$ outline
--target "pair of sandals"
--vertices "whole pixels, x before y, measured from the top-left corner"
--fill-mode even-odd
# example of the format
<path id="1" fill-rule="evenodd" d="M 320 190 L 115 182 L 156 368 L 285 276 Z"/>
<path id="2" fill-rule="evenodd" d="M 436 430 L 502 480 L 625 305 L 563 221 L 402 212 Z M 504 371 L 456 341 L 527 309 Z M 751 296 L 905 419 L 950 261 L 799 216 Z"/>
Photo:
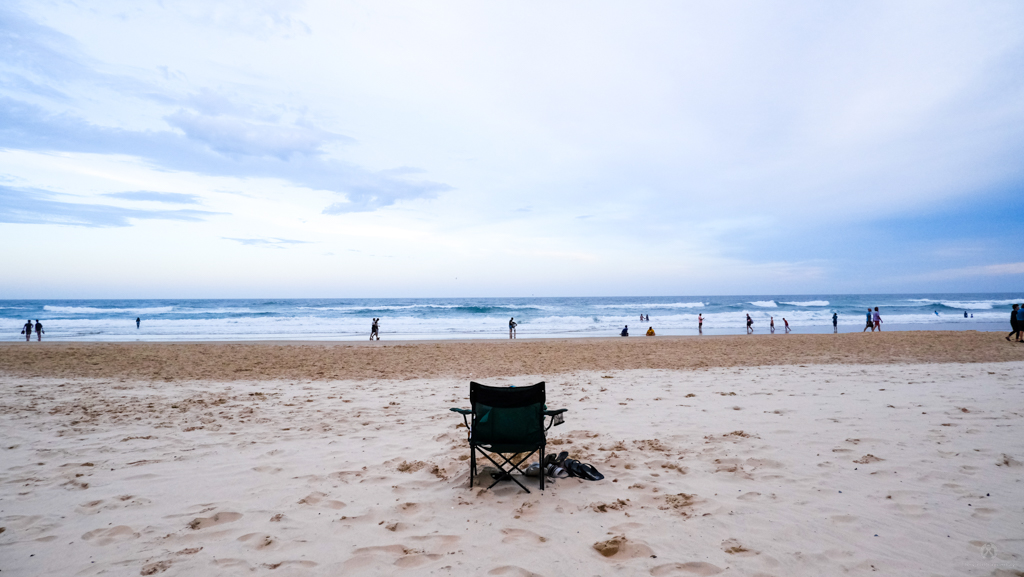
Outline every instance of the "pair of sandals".
<path id="1" fill-rule="evenodd" d="M 568 452 L 563 451 L 556 456 L 548 454 L 545 458 L 545 471 L 548 476 L 555 478 L 577 477 L 585 480 L 596 481 L 604 479 L 604 477 L 593 465 L 584 463 L 574 459 L 568 459 Z"/>

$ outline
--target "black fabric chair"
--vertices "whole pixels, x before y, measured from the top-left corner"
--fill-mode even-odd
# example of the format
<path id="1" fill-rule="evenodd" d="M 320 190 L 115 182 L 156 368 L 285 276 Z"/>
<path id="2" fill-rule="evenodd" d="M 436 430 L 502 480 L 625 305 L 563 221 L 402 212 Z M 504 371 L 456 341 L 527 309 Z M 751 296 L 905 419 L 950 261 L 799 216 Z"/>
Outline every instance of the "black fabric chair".
<path id="1" fill-rule="evenodd" d="M 468 439 L 471 451 L 470 460 L 470 488 L 477 473 L 476 452 L 480 453 L 499 469 L 496 480 L 487 489 L 506 479 L 511 479 L 528 493 L 528 489 L 512 475 L 513 470 L 524 473 L 520 466 L 535 453 L 540 452 L 540 462 L 543 466 L 546 441 L 546 431 L 552 426 L 564 423 L 562 415 L 567 409 L 547 410 L 545 403 L 545 383 L 541 382 L 527 387 L 492 387 L 470 382 L 470 397 L 471 409 L 453 408 L 449 410 L 461 414 L 468 429 Z M 545 473 L 542 469 L 539 473 L 540 489 L 544 490 Z M 516 454 L 527 454 L 513 463 Z M 546 417 L 552 418 L 545 427 Z M 501 464 L 491 455 L 497 456 Z"/>

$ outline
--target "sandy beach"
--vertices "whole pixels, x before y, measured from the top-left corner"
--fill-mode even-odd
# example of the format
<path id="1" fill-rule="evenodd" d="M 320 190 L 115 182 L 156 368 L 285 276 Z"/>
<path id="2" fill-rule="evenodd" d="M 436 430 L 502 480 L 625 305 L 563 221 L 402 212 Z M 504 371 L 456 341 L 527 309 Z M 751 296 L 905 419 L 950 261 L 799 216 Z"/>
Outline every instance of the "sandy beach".
<path id="1" fill-rule="evenodd" d="M 1024 349 L 991 332 L 742 337 L 335 344 L 100 344 L 16 343 L 0 346 L 0 570 L 5 575 L 824 575 L 847 574 L 1012 576 L 1024 574 Z M 604 482 L 561 479 L 527 495 L 512 483 L 469 490 L 466 432 L 449 406 L 467 406 L 469 378 L 497 386 L 548 382 L 548 406 L 569 408 L 565 424 L 549 431 L 549 450 L 564 450 L 604 472 Z"/>

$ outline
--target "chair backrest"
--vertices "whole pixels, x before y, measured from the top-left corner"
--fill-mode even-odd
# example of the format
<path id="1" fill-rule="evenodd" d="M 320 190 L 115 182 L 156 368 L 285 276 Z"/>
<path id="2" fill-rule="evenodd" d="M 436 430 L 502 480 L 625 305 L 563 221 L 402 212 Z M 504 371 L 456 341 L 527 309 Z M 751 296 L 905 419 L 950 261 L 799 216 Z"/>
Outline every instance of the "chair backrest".
<path id="1" fill-rule="evenodd" d="M 474 382 L 470 382 L 470 400 L 473 412 L 472 439 L 474 443 L 488 445 L 534 445 L 539 446 L 545 444 L 544 418 L 543 413 L 545 406 L 545 383 L 541 382 L 534 385 L 523 387 L 491 387 Z"/>

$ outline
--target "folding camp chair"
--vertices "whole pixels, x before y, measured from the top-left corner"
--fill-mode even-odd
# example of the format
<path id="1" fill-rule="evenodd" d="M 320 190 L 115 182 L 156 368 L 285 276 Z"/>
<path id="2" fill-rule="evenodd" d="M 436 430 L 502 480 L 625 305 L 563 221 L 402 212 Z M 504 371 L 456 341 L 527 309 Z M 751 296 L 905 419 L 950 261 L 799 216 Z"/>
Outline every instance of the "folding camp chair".
<path id="1" fill-rule="evenodd" d="M 504 479 L 511 479 L 529 493 L 528 489 L 511 474 L 514 470 L 524 474 L 520 466 L 536 452 L 540 451 L 540 461 L 543 467 L 546 439 L 545 433 L 552 426 L 564 423 L 562 415 L 567 409 L 547 410 L 545 403 L 545 382 L 525 387 L 492 387 L 470 382 L 471 409 L 453 408 L 449 410 L 461 414 L 468 429 L 468 439 L 471 450 L 470 488 L 477 473 L 476 455 L 478 451 L 499 469 L 495 482 L 490 485 L 488 490 Z M 540 490 L 544 490 L 545 472 L 540 470 Z M 516 454 L 527 453 L 515 462 Z M 545 417 L 551 417 L 551 421 L 545 426 Z M 496 455 L 502 462 L 496 461 L 492 454 Z M 471 414 L 471 424 L 468 418 Z"/>

